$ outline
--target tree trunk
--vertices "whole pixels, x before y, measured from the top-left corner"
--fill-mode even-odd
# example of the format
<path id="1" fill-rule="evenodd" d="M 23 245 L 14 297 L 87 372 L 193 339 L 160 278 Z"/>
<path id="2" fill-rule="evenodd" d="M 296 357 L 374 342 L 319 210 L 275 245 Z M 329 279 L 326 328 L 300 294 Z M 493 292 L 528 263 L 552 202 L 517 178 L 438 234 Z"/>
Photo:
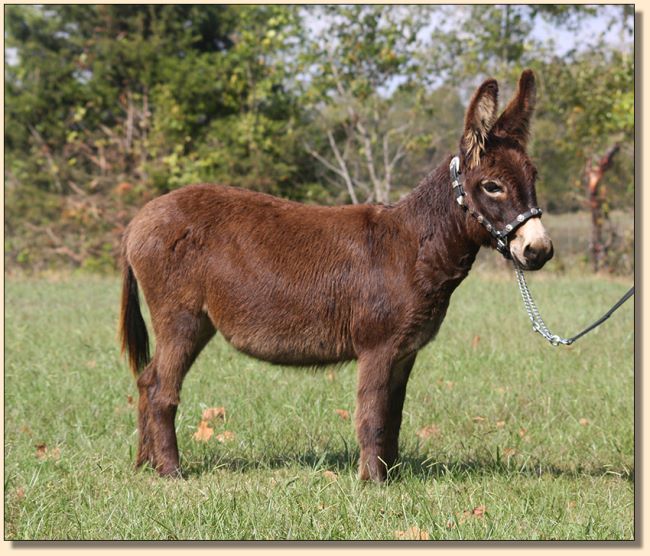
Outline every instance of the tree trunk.
<path id="1" fill-rule="evenodd" d="M 592 225 L 592 236 L 590 248 L 593 266 L 595 272 L 603 268 L 605 263 L 606 247 L 603 236 L 603 225 L 608 216 L 603 209 L 606 198 L 606 193 L 605 189 L 601 184 L 604 173 L 611 167 L 613 158 L 620 149 L 619 145 L 615 144 L 604 154 L 596 164 L 588 164 L 586 170 L 586 177 L 588 201 L 591 213 Z"/>

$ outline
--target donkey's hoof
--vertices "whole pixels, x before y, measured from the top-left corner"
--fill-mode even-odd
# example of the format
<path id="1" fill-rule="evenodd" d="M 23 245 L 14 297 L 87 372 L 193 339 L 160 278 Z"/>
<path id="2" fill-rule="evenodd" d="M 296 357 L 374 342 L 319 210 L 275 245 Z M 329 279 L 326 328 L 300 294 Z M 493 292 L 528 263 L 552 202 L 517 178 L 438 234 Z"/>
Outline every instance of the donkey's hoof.
<path id="1" fill-rule="evenodd" d="M 182 473 L 180 467 L 176 465 L 170 465 L 166 466 L 162 466 L 157 469 L 158 474 L 162 477 L 170 478 L 174 479 L 175 478 L 182 478 Z"/>
<path id="2" fill-rule="evenodd" d="M 387 478 L 387 470 L 385 465 L 381 462 L 376 462 L 374 465 L 368 462 L 360 464 L 359 469 L 359 479 L 363 481 L 372 481 L 376 483 L 384 483 Z"/>

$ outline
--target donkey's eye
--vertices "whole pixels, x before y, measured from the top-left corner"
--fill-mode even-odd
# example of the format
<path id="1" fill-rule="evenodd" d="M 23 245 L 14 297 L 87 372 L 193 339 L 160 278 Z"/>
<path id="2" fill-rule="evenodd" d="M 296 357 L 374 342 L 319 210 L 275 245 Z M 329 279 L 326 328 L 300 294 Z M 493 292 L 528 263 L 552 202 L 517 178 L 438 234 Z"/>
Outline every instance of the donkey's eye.
<path id="1" fill-rule="evenodd" d="M 482 186 L 483 190 L 487 193 L 493 195 L 495 195 L 503 192 L 504 188 L 500 185 L 494 182 L 486 182 L 482 184 Z"/>

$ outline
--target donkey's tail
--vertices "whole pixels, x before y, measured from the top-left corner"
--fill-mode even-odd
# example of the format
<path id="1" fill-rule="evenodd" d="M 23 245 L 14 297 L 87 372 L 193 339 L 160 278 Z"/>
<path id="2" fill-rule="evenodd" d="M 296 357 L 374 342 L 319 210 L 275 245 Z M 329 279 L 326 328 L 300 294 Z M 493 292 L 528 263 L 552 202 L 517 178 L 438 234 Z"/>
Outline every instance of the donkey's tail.
<path id="1" fill-rule="evenodd" d="M 121 354 L 127 353 L 130 367 L 135 377 L 145 367 L 150 360 L 149 347 L 149 340 L 146 325 L 140 309 L 137 281 L 132 269 L 124 257 L 123 274 L 123 281 L 119 330 L 121 338 Z"/>

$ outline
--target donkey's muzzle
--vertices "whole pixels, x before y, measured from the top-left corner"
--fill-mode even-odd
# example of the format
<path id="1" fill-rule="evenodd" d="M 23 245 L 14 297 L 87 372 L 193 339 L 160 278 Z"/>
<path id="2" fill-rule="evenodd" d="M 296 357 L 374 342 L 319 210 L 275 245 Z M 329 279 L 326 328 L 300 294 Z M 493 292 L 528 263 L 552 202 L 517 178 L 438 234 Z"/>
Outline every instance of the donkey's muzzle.
<path id="1" fill-rule="evenodd" d="M 539 242 L 535 244 L 526 245 L 523 250 L 524 268 L 528 270 L 537 270 L 542 268 L 546 262 L 552 258 L 554 253 L 552 242 L 549 240 L 544 243 Z"/>
<path id="2" fill-rule="evenodd" d="M 537 270 L 543 267 L 546 262 L 551 259 L 554 253 L 553 245 L 540 219 L 538 218 L 532 218 L 515 232 L 515 236 L 510 243 L 510 252 L 513 258 L 523 270 Z"/>

